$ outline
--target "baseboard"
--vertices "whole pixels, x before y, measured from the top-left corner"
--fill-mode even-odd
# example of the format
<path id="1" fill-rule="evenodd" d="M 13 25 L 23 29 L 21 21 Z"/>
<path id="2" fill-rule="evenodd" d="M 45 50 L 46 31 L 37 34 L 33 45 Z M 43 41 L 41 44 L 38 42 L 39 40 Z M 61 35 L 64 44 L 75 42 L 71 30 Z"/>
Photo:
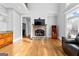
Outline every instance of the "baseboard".
<path id="1" fill-rule="evenodd" d="M 47 39 L 52 39 L 52 37 L 47 37 Z"/>
<path id="2" fill-rule="evenodd" d="M 30 40 L 30 37 L 29 36 L 26 36 L 22 38 L 29 38 Z"/>
<path id="3" fill-rule="evenodd" d="M 13 44 L 22 39 L 22 37 L 20 37 L 16 39 L 13 39 Z"/>
<path id="4" fill-rule="evenodd" d="M 30 38 L 30 35 L 27 35 L 29 36 L 25 36 L 28 38 Z"/>
<path id="5" fill-rule="evenodd" d="M 60 37 L 57 38 L 60 40 L 62 40 L 62 38 Z"/>
<path id="6" fill-rule="evenodd" d="M 32 39 L 51 39 L 51 37 L 31 37 L 33 38 L 29 38 Z"/>

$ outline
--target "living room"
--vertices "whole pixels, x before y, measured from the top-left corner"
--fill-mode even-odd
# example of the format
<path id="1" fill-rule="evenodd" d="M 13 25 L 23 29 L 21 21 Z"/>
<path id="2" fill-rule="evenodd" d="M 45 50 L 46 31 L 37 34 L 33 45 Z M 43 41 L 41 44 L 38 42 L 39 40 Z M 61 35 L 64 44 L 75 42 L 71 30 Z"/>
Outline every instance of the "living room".
<path id="1" fill-rule="evenodd" d="M 79 12 L 78 13 L 79 7 L 79 3 L 0 3 L 0 34 L 1 32 L 0 37 L 0 53 L 1 53 L 0 55 L 15 56 L 68 56 L 66 55 L 74 56 L 78 56 L 79 54 L 79 46 L 78 48 L 79 43 L 78 43 L 79 41 L 77 36 L 78 32 L 78 26 L 79 28 L 78 24 Z"/>

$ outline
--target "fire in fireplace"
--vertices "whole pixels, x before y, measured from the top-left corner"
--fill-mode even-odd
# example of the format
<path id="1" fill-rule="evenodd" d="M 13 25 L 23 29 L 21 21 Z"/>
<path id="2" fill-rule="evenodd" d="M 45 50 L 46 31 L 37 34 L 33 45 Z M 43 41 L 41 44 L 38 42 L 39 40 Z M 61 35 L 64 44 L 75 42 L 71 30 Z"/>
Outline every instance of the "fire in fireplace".
<path id="1" fill-rule="evenodd" d="M 35 30 L 35 36 L 45 36 L 45 31 L 42 29 L 39 29 Z"/>

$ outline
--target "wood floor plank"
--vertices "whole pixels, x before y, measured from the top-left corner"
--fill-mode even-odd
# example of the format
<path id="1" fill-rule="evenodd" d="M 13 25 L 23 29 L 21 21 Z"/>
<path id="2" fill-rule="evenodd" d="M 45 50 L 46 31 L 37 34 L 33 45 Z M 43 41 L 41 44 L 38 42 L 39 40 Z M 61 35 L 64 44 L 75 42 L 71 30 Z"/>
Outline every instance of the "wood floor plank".
<path id="1" fill-rule="evenodd" d="M 28 38 L 23 38 L 23 39 L 19 41 L 14 44 L 12 44 L 0 49 L 0 52 L 4 53 L 8 53 L 9 56 L 65 56 L 66 55 L 63 51 L 61 41 L 60 41 L 57 39 L 45 39 L 47 40 L 37 39 L 31 40 Z"/>

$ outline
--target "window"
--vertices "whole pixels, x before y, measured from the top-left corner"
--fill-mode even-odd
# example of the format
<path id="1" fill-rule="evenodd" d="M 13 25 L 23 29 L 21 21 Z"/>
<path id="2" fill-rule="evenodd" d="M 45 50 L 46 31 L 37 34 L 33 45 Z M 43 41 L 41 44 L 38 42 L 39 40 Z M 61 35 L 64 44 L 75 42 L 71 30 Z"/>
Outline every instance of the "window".
<path id="1" fill-rule="evenodd" d="M 73 17 L 75 18 L 68 19 L 67 22 L 67 37 L 70 38 L 75 38 L 77 34 L 79 31 L 79 17 Z"/>

